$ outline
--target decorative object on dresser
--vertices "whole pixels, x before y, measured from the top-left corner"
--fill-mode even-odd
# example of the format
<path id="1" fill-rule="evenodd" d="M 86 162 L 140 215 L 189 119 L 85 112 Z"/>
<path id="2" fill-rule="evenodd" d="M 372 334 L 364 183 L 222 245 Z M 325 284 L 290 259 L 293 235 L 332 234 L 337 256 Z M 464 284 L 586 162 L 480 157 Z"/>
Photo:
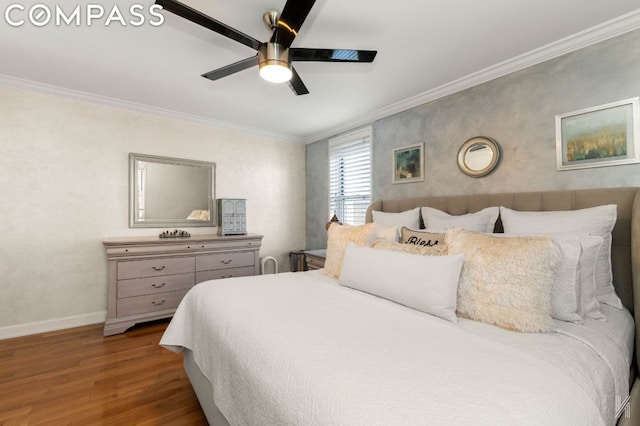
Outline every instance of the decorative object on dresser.
<path id="1" fill-rule="evenodd" d="M 487 175 L 493 171 L 498 165 L 500 158 L 500 149 L 498 143 L 492 138 L 481 136 L 477 136 L 466 141 L 461 147 L 458 152 L 458 165 L 461 171 L 469 176 L 477 178 Z"/>
<path id="2" fill-rule="evenodd" d="M 218 214 L 218 235 L 241 235 L 246 234 L 246 199 L 236 199 L 225 198 L 217 200 Z"/>
<path id="3" fill-rule="evenodd" d="M 104 328 L 104 336 L 121 333 L 138 323 L 164 318 L 172 316 L 179 303 L 188 290 L 196 284 L 208 280 L 260 274 L 260 260 L 259 253 L 262 235 L 249 234 L 241 236 L 193 235 L 188 239 L 172 239 L 153 237 L 110 238 L 103 241 L 106 249 L 108 261 L 108 313 Z"/>

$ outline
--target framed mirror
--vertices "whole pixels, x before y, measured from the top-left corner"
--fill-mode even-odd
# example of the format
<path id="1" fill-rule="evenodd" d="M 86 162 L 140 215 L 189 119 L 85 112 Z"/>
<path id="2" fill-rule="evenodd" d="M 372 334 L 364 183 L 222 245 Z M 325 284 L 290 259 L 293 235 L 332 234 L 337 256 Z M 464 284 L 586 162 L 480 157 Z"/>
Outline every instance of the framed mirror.
<path id="1" fill-rule="evenodd" d="M 129 224 L 130 228 L 145 227 L 192 227 L 215 226 L 215 179 L 216 163 L 130 153 L 129 158 L 129 211 Z"/>
<path id="2" fill-rule="evenodd" d="M 458 165 L 461 171 L 469 176 L 476 177 L 482 177 L 492 172 L 498 164 L 500 159 L 500 149 L 498 143 L 494 140 L 487 137 L 479 136 L 467 140 L 461 147 L 458 152 Z"/>

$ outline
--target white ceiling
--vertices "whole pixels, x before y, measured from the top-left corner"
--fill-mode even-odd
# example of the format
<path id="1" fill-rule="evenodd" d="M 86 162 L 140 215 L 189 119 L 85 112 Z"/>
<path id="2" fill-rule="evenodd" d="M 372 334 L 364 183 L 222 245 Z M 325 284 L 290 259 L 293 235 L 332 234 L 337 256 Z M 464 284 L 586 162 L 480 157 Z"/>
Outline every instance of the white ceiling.
<path id="1" fill-rule="evenodd" d="M 0 23 L 0 84 L 23 84 L 66 93 L 172 114 L 301 141 L 313 141 L 464 88 L 617 34 L 640 27 L 640 11 L 637 0 L 455 0 L 398 0 L 391 2 L 364 0 L 317 0 L 292 47 L 373 49 L 379 52 L 373 64 L 354 64 L 299 62 L 294 65 L 310 91 L 309 95 L 295 96 L 288 86 L 268 83 L 259 78 L 257 66 L 217 81 L 202 79 L 201 74 L 256 54 L 251 49 L 167 12 L 163 25 L 123 26 L 117 22 L 105 27 L 103 17 L 88 27 L 84 8 L 82 25 L 37 27 L 28 21 L 28 9 L 39 1 L 21 2 L 27 11 L 14 10 L 11 14 L 13 20 L 25 17 L 27 22 L 19 27 L 11 27 L 4 18 Z M 286 0 L 182 0 L 186 4 L 259 40 L 266 41 L 270 35 L 262 22 L 263 11 L 283 9 Z M 128 22 L 132 17 L 128 11 L 132 2 L 96 0 L 80 4 L 102 4 L 108 12 L 116 4 Z M 58 0 L 46 4 L 58 5 L 67 15 L 80 3 L 74 0 Z M 149 8 L 153 1 L 140 0 L 135 2 Z"/>

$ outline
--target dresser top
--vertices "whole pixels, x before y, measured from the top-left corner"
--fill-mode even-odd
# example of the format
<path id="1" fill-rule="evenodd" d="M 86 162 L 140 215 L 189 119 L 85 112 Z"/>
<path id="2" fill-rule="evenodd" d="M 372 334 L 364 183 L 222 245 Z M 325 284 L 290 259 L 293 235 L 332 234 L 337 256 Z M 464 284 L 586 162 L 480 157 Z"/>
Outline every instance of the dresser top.
<path id="1" fill-rule="evenodd" d="M 161 238 L 157 236 L 125 237 L 115 237 L 103 239 L 103 245 L 108 246 L 136 245 L 143 244 L 174 244 L 200 242 L 218 242 L 263 239 L 262 235 L 253 234 L 220 236 L 216 234 L 209 234 L 193 235 L 193 234 L 188 238 Z"/>

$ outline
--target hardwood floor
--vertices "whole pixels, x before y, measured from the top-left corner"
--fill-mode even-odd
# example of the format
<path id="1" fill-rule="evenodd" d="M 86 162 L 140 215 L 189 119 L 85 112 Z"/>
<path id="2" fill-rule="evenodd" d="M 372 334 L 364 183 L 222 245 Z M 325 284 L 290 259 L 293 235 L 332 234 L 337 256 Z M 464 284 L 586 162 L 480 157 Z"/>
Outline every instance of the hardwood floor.
<path id="1" fill-rule="evenodd" d="M 133 328 L 123 334 L 107 337 L 102 337 L 102 324 L 46 333 L 0 341 L 0 425 L 207 425 L 206 420 L 182 366 L 182 355 L 171 352 L 159 346 L 159 340 L 169 321 L 162 321 Z"/>

